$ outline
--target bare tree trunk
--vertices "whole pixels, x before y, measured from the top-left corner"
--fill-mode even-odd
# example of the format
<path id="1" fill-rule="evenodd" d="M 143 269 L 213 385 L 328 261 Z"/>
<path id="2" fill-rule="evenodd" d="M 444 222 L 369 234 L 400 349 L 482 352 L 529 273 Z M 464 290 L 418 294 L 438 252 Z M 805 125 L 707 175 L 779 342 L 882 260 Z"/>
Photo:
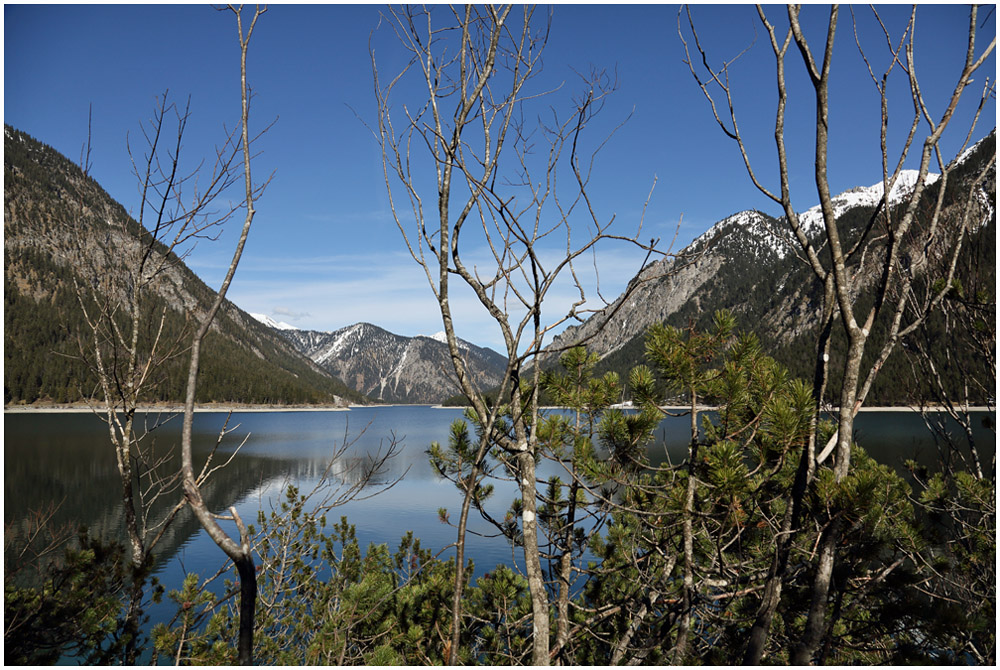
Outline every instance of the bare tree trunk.
<path id="1" fill-rule="evenodd" d="M 234 563 L 240 576 L 240 614 L 238 648 L 238 663 L 250 666 L 253 662 L 253 635 L 257 588 L 256 574 L 248 530 L 234 507 L 230 507 L 231 517 L 221 517 L 209 511 L 201 495 L 198 480 L 194 474 L 192 458 L 192 431 L 199 362 L 202 342 L 223 302 L 239 263 L 255 213 L 254 201 L 260 190 L 254 188 L 251 175 L 251 160 L 249 130 L 249 91 L 246 74 L 246 59 L 250 40 L 257 20 L 267 9 L 257 8 L 248 30 L 244 36 L 241 11 L 231 5 L 227 8 L 235 14 L 241 48 L 241 80 L 242 106 L 241 121 L 245 184 L 245 199 L 246 215 L 239 239 L 226 275 L 214 302 L 201 321 L 192 343 L 182 429 L 182 470 L 185 495 L 197 519 L 206 532 Z M 236 523 L 240 540 L 239 544 L 235 543 L 218 524 L 217 519 L 231 519 Z"/>
<path id="2" fill-rule="evenodd" d="M 799 666 L 811 664 L 814 653 L 822 640 L 825 629 L 824 625 L 829 591 L 835 561 L 836 547 L 839 538 L 840 520 L 836 518 L 824 534 L 820 547 L 813 590 L 805 628 L 799 643 L 794 649 L 790 657 L 790 664 Z"/>
<path id="3" fill-rule="evenodd" d="M 523 506 L 522 513 L 522 524 L 525 566 L 525 571 L 532 603 L 532 665 L 539 666 L 549 665 L 549 639 L 550 635 L 549 604 L 540 557 L 538 542 L 535 471 L 535 456 L 526 446 L 518 455 L 517 460 L 519 466 L 520 486 Z"/>
<path id="4" fill-rule="evenodd" d="M 124 663 L 132 665 L 136 663 L 139 621 L 144 590 L 144 577 L 141 576 L 149 559 L 143 535 L 139 528 L 135 505 L 133 477 L 129 444 L 122 449 L 116 449 L 120 479 L 122 486 L 122 501 L 124 516 L 124 524 L 127 531 L 131 551 L 132 579 L 125 619 L 125 632 L 127 639 L 124 649 Z M 126 433 L 126 439 L 131 439 L 131 416 L 127 421 L 129 428 Z"/>
<path id="5" fill-rule="evenodd" d="M 456 551 L 456 571 L 454 583 L 454 591 L 452 601 L 452 615 L 451 638 L 450 646 L 444 655 L 444 662 L 448 665 L 456 665 L 461 637 L 462 603 L 462 598 L 464 591 L 464 551 L 468 516 L 471 504 L 471 495 L 467 494 L 463 500 L 457 532 Z"/>
<path id="6" fill-rule="evenodd" d="M 195 196 L 190 198 L 183 187 L 202 173 L 200 166 L 188 175 L 181 174 L 181 150 L 190 108 L 182 110 L 164 96 L 157 101 L 151 124 L 142 128 L 147 144 L 144 161 L 138 163 L 131 144 L 127 148 L 140 193 L 136 232 L 131 217 L 115 216 L 108 222 L 122 242 L 109 262 L 88 267 L 90 259 L 81 259 L 81 265 L 91 273 L 89 291 L 76 284 L 77 297 L 89 332 L 89 343 L 80 338 L 80 357 L 93 369 L 100 386 L 102 408 L 91 408 L 107 424 L 119 476 L 124 527 L 127 537 L 133 579 L 125 611 L 124 663 L 135 664 L 145 584 L 155 548 L 184 503 L 175 504 L 162 518 L 150 519 L 157 500 L 176 494 L 180 473 L 163 471 L 166 460 L 156 456 L 146 440 L 151 427 L 138 428 L 136 421 L 140 403 L 148 399 L 158 383 L 156 373 L 185 350 L 189 333 L 186 327 L 167 342 L 164 330 L 167 318 L 166 306 L 150 323 L 143 323 L 149 295 L 159 278 L 186 253 L 184 247 L 230 218 L 232 210 L 217 206 L 218 197 L 233 183 L 232 166 L 236 153 L 218 152 L 209 178 L 202 180 Z M 176 144 L 165 149 L 169 114 L 177 115 Z M 81 190 L 78 221 L 87 216 Z M 80 160 L 85 175 L 89 175 L 88 160 Z M 85 155 L 90 153 L 89 133 Z M 151 341 L 139 338 L 144 331 Z"/>
<path id="7" fill-rule="evenodd" d="M 643 602 L 638 611 L 632 617 L 628 627 L 624 635 L 615 643 L 613 652 L 610 660 L 612 665 L 620 665 L 629 646 L 636 633 L 648 615 L 649 611 L 649 603 Z M 651 598 L 656 594 L 654 593 L 649 594 Z M 629 665 L 635 665 L 630 662 Z"/>
<path id="8" fill-rule="evenodd" d="M 780 531 L 775 540 L 775 550 L 756 617 L 750 631 L 742 665 L 760 665 L 773 618 L 779 603 L 788 564 L 793 536 L 799 529 L 801 512 L 804 499 L 815 472 L 817 424 L 826 388 L 830 343 L 834 318 L 832 297 L 833 293 L 832 276 L 828 275 L 825 284 L 825 291 L 823 323 L 818 346 L 813 389 L 814 407 L 808 444 L 801 455 L 788 506 L 783 516 Z"/>
<path id="9" fill-rule="evenodd" d="M 569 609 L 573 562 L 572 563 L 574 537 L 573 532 L 576 521 L 576 502 L 580 487 L 579 480 L 575 477 L 569 488 L 567 512 L 565 527 L 560 534 L 561 543 L 558 572 L 558 580 L 556 639 L 555 648 L 561 651 L 569 641 L 569 628 L 570 618 Z"/>
<path id="10" fill-rule="evenodd" d="M 697 390 L 691 387 L 690 424 L 691 438 L 688 455 L 688 475 L 684 503 L 682 527 L 683 561 L 683 583 L 682 608 L 672 661 L 676 665 L 683 665 L 687 651 L 694 599 L 694 536 L 692 520 L 696 485 L 695 466 L 697 457 L 699 437 L 698 424 Z"/>
<path id="11" fill-rule="evenodd" d="M 537 403 L 538 388 L 536 384 L 526 409 L 519 377 L 516 373 L 511 380 L 511 410 L 513 415 L 515 442 L 514 446 L 517 465 L 522 505 L 521 517 L 522 525 L 522 546 L 525 563 L 525 571 L 532 607 L 532 665 L 545 666 L 550 664 L 550 631 L 549 600 L 542 566 L 538 532 L 537 509 L 536 449 L 535 431 L 539 417 Z M 531 413 L 530 418 L 522 415 L 526 411 Z M 533 373 L 538 373 L 537 364 Z M 530 428 L 526 423 L 530 420 Z"/>
<path id="12" fill-rule="evenodd" d="M 827 602 L 841 526 L 841 519 L 836 516 L 824 532 L 819 551 L 811 601 L 803 634 L 790 659 L 793 664 L 805 665 L 811 662 L 824 634 Z M 841 482 L 849 474 L 851 438 L 853 434 L 853 423 L 857 410 L 855 402 L 859 374 L 869 323 L 862 334 L 849 334 L 850 343 L 846 359 L 839 412 L 837 443 L 833 468 L 835 482 Z"/>
<path id="13" fill-rule="evenodd" d="M 572 570 L 572 552 L 565 549 L 560 552 L 558 570 L 558 586 L 556 616 L 556 634 L 555 649 L 563 650 L 569 639 L 569 616 L 570 586 Z M 556 665 L 562 665 L 561 661 L 557 660 Z"/>
<path id="14" fill-rule="evenodd" d="M 459 648 L 461 637 L 462 597 L 464 592 L 465 580 L 464 567 L 467 523 L 472 501 L 479 475 L 480 467 L 490 444 L 488 439 L 483 435 L 468 478 L 461 509 L 457 532 L 456 549 L 456 571 L 452 604 L 452 617 L 451 642 L 444 659 L 445 665 L 457 665 Z"/>
<path id="15" fill-rule="evenodd" d="M 240 579 L 240 600 L 239 613 L 240 621 L 238 645 L 238 660 L 241 665 L 251 665 L 253 660 L 254 626 L 257 597 L 257 585 L 256 570 L 251 552 L 246 552 L 246 558 L 234 560 Z"/>

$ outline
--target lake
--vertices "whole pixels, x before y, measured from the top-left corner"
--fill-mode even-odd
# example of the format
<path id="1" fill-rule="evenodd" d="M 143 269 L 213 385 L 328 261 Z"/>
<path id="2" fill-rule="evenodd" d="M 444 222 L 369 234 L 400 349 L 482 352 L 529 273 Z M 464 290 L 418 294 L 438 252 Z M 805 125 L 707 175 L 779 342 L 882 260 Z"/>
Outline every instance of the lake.
<path id="1" fill-rule="evenodd" d="M 450 423 L 463 416 L 461 409 L 420 406 L 361 407 L 346 411 L 237 412 L 231 418 L 221 452 L 231 453 L 244 437 L 249 437 L 229 466 L 215 473 L 203 492 L 209 505 L 219 512 L 234 504 L 248 524 L 256 520 L 256 511 L 276 500 L 289 482 L 305 488 L 317 482 L 336 446 L 352 441 L 348 458 L 372 457 L 396 438 L 402 448 L 382 474 L 383 481 L 401 480 L 389 489 L 366 500 L 350 502 L 327 515 L 333 521 L 344 515 L 355 525 L 362 549 L 370 542 L 387 543 L 393 551 L 402 535 L 412 529 L 424 546 L 437 552 L 455 541 L 455 530 L 438 520 L 438 508 L 448 508 L 456 522 L 462 501 L 455 486 L 434 474 L 425 452 L 433 440 L 446 445 Z M 4 413 L 5 484 L 4 497 L 5 523 L 17 522 L 31 510 L 59 504 L 53 522 L 83 524 L 106 537 L 121 533 L 120 497 L 117 471 L 105 423 L 88 413 Z M 856 420 L 856 438 L 877 460 L 897 467 L 906 457 L 931 465 L 937 457 L 934 440 L 919 414 L 911 411 L 863 412 Z M 222 554 L 189 513 L 178 518 L 160 547 L 157 574 L 168 588 L 177 587 L 186 571 L 210 574 L 222 566 Z M 650 454 L 655 462 L 681 462 L 685 458 L 689 418 L 665 418 Z M 475 560 L 477 575 L 515 558 L 505 539 L 469 536 L 467 554 Z M 203 461 L 226 421 L 226 413 L 196 413 L 193 449 L 196 467 Z M 155 450 L 165 453 L 179 441 L 181 421 L 179 415 L 151 432 Z M 993 458 L 995 434 L 989 427 L 996 415 L 983 412 L 977 424 L 977 441 L 988 449 L 984 459 Z M 514 482 L 499 482 L 491 511 L 501 518 L 516 492 Z M 560 474 L 560 466 L 543 462 L 539 477 Z M 470 530 L 488 531 L 485 523 L 474 513 L 470 518 Z M 164 605 L 150 612 L 153 622 L 171 613 Z"/>

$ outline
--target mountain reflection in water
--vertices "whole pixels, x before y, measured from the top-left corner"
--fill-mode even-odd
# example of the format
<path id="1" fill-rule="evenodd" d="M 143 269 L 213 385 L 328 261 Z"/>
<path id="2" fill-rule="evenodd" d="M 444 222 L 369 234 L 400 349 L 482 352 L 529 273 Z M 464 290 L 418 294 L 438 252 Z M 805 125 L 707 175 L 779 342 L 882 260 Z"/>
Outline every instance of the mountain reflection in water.
<path id="1" fill-rule="evenodd" d="M 232 462 L 215 472 L 202 492 L 211 509 L 221 512 L 234 504 L 247 523 L 255 523 L 258 511 L 278 504 L 289 483 L 308 491 L 326 472 L 345 489 L 356 483 L 365 466 L 396 443 L 400 452 L 386 463 L 376 479 L 382 483 L 400 482 L 371 498 L 377 487 L 361 492 L 366 499 L 350 502 L 326 515 L 333 521 L 344 514 L 357 528 L 360 545 L 385 542 L 393 550 L 403 534 L 411 529 L 427 548 L 439 551 L 455 541 L 454 529 L 438 520 L 438 508 L 456 511 L 462 502 L 455 486 L 434 474 L 425 454 L 432 441 L 446 443 L 450 424 L 462 416 L 462 410 L 412 406 L 356 408 L 349 412 L 235 412 L 213 464 L 221 463 L 247 438 Z M 84 524 L 99 536 L 123 538 L 119 479 L 105 423 L 92 414 L 61 414 L 13 413 L 5 415 L 5 523 L 17 523 L 31 511 L 59 505 L 53 523 Z M 934 441 L 917 412 L 862 413 L 857 420 L 855 437 L 877 460 L 898 467 L 906 457 L 931 465 L 937 459 Z M 171 527 L 158 549 L 159 571 L 214 572 L 223 563 L 222 556 L 202 532 L 193 516 L 185 509 Z M 655 464 L 682 462 L 686 454 L 688 418 L 666 418 L 649 453 Z M 517 557 L 505 540 L 470 536 L 467 554 L 475 560 L 477 574 Z M 197 469 L 205 461 L 226 421 L 225 413 L 196 414 L 193 450 Z M 166 472 L 177 469 L 181 422 L 178 416 L 150 433 L 155 455 L 166 458 Z M 490 512 L 500 518 L 517 493 L 515 483 L 500 481 L 490 504 Z M 978 436 L 986 463 L 993 456 L 995 433 L 983 424 L 994 420 L 994 414 L 983 414 Z M 153 524 L 180 498 L 179 490 L 159 501 L 152 514 Z M 567 476 L 560 466 L 542 461 L 538 477 Z M 475 513 L 470 520 L 470 530 L 488 533 L 492 530 Z M 329 460 L 346 441 L 349 447 L 333 464 Z"/>

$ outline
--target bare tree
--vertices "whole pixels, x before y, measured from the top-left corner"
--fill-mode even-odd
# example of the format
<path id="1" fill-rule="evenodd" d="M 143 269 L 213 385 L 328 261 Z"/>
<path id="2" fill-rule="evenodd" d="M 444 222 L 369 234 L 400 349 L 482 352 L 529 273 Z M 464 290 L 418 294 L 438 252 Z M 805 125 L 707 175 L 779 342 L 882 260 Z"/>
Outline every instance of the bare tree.
<path id="1" fill-rule="evenodd" d="M 391 473 L 390 462 L 399 452 L 401 442 L 394 434 L 376 449 L 354 454 L 368 426 L 353 434 L 346 427 L 341 442 L 334 443 L 315 480 L 304 486 L 289 473 L 280 488 L 285 493 L 281 499 L 260 499 L 254 534 L 247 536 L 256 559 L 257 589 L 254 618 L 257 635 L 252 657 L 257 663 L 274 664 L 296 657 L 306 662 L 364 663 L 365 656 L 352 647 L 350 656 L 331 656 L 329 643 L 313 643 L 313 636 L 321 636 L 317 628 L 304 625 L 303 616 L 323 618 L 327 626 L 334 617 L 341 626 L 345 639 L 352 640 L 352 632 L 370 622 L 377 614 L 373 611 L 351 611 L 339 598 L 325 598 L 324 594 L 337 583 L 336 574 L 343 569 L 332 552 L 320 549 L 326 540 L 317 539 L 347 527 L 346 517 L 339 526 L 326 527 L 329 511 L 353 501 L 364 500 L 389 489 L 401 480 L 407 472 Z M 244 595 L 243 578 L 233 587 L 209 590 L 212 585 L 229 572 L 230 561 L 187 591 L 187 605 L 183 604 L 156 640 L 156 653 L 168 652 L 177 662 L 218 663 L 230 658 L 229 649 L 220 654 L 212 648 L 212 642 L 221 634 L 217 631 L 244 630 L 245 615 L 242 601 L 233 605 L 234 597 Z M 408 584 L 407 580 L 378 601 L 380 606 Z M 227 421 L 218 440 L 237 429 L 229 429 Z M 330 580 L 321 578 L 323 571 L 334 569 Z M 215 633 L 204 625 L 214 617 Z M 344 655 L 350 645 L 344 644 L 339 648 Z M 318 607 L 329 608 L 321 617 Z"/>
<path id="2" fill-rule="evenodd" d="M 520 523 L 525 567 L 532 603 L 532 664 L 550 663 L 549 604 L 539 550 L 536 466 L 538 450 L 540 355 L 546 336 L 571 319 L 579 319 L 590 306 L 580 272 L 584 260 L 602 240 L 624 240 L 652 253 L 654 244 L 639 244 L 640 220 L 634 237 L 615 234 L 615 217 L 602 217 L 587 195 L 595 158 L 608 137 L 587 152 L 583 134 L 617 84 L 607 73 L 594 71 L 583 78 L 583 91 L 565 117 L 549 109 L 546 122 L 529 125 L 530 104 L 545 93 L 531 89 L 548 35 L 548 20 L 537 20 L 534 7 L 465 6 L 428 9 L 409 7 L 390 10 L 386 18 L 411 60 L 386 83 L 371 50 L 378 115 L 377 129 L 393 216 L 414 261 L 423 269 L 440 310 L 458 388 L 468 398 L 483 436 L 466 481 L 476 482 L 487 450 L 499 446 L 515 468 L 521 495 Z M 490 404 L 471 379 L 457 336 L 451 297 L 452 278 L 472 291 L 503 337 L 508 361 L 496 404 Z M 466 487 L 458 529 L 456 591 L 453 604 L 452 650 L 458 649 L 464 541 L 468 512 L 477 486 Z M 574 285 L 577 298 L 568 309 L 552 318 L 543 314 L 543 304 L 560 279 Z M 411 75 L 427 93 L 422 102 L 399 113 L 391 104 Z M 476 243 L 488 250 L 487 259 L 472 258 Z M 409 202 L 414 222 L 397 207 L 398 202 Z M 568 173 L 568 186 L 556 178 Z"/>
<path id="3" fill-rule="evenodd" d="M 822 54 L 815 54 L 800 22 L 801 6 L 789 5 L 784 36 L 760 5 L 756 8 L 774 53 L 778 98 L 774 129 L 778 163 L 778 189 L 767 186 L 756 169 L 738 122 L 729 76 L 731 61 L 714 70 L 700 41 L 689 9 L 686 14 L 689 34 L 693 36 L 694 55 L 685 39 L 680 12 L 677 21 L 691 71 L 710 104 L 718 125 L 738 146 L 748 174 L 759 191 L 783 208 L 786 222 L 818 281 L 824 285 L 824 308 L 817 353 L 814 395 L 819 410 L 829 378 L 829 338 L 838 323 L 847 339 L 847 352 L 841 363 L 841 388 L 832 390 L 837 408 L 836 433 L 821 450 L 813 439 L 803 454 L 799 478 L 786 514 L 764 596 L 748 641 L 744 663 L 759 664 L 785 576 L 790 540 L 805 491 L 829 457 L 835 481 L 840 482 L 850 473 L 850 452 L 854 418 L 864 402 L 882 365 L 902 338 L 915 331 L 940 304 L 949 289 L 915 294 L 915 280 L 930 260 L 944 257 L 944 287 L 949 287 L 969 234 L 975 196 L 971 191 L 955 208 L 964 213 L 953 226 L 943 226 L 946 186 L 957 161 L 948 161 L 942 152 L 942 139 L 974 74 L 994 51 L 995 38 L 977 54 L 978 10 L 971 8 L 964 63 L 949 97 L 932 105 L 925 99 L 916 68 L 916 7 L 899 35 L 891 35 L 878 10 L 872 9 L 875 24 L 886 34 L 885 69 L 877 75 L 873 56 L 858 44 L 881 104 L 880 135 L 883 196 L 865 229 L 857 233 L 839 225 L 830 190 L 828 172 L 831 109 L 842 101 L 831 98 L 829 85 L 839 13 L 837 5 L 830 9 Z M 814 161 L 816 190 L 822 213 L 822 231 L 812 237 L 795 210 L 788 161 L 785 120 L 789 92 L 786 83 L 786 57 L 793 42 L 810 80 L 816 112 Z M 824 530 L 817 553 L 814 584 L 804 632 L 790 659 L 798 665 L 811 662 L 828 627 L 826 611 L 842 522 L 835 515 Z M 890 156 L 888 134 L 890 118 L 905 121 L 905 114 L 891 113 L 886 84 L 897 74 L 907 83 L 913 104 L 908 131 L 898 155 Z M 919 167 L 913 189 L 897 204 L 891 197 L 911 151 L 919 156 Z M 995 84 L 987 79 L 979 104 L 956 157 L 967 148 L 985 101 L 994 94 Z M 862 312 L 854 300 L 865 289 L 875 296 L 873 305 Z M 887 334 L 881 342 L 871 339 L 875 322 L 887 323 Z M 869 349 L 875 363 L 865 369 L 861 362 Z M 939 175 L 931 175 L 932 161 Z M 987 170 L 996 162 L 994 153 Z"/>
<path id="4" fill-rule="evenodd" d="M 257 584 L 249 531 L 234 507 L 230 507 L 230 517 L 217 515 L 209 510 L 200 492 L 201 478 L 195 476 L 192 457 L 192 432 L 199 363 L 202 343 L 215 317 L 222 305 L 239 263 L 255 213 L 254 202 L 268 182 L 255 186 L 252 179 L 251 166 L 251 141 L 249 129 L 250 90 L 247 80 L 247 56 L 250 42 L 257 20 L 267 9 L 257 7 L 245 33 L 241 8 L 230 5 L 226 8 L 235 14 L 241 52 L 241 112 L 239 147 L 241 151 L 245 193 L 245 199 L 237 205 L 246 211 L 243 226 L 229 267 L 214 301 L 205 314 L 200 317 L 199 324 L 192 338 L 181 441 L 181 471 L 185 498 L 205 531 L 233 562 L 239 572 L 241 589 L 238 658 L 240 664 L 247 665 L 252 664 L 254 615 L 256 604 Z M 233 540 L 219 524 L 218 520 L 231 520 L 235 522 L 239 533 L 239 543 Z"/>
<path id="5" fill-rule="evenodd" d="M 136 640 L 145 576 L 156 546 L 185 502 L 170 502 L 180 488 L 180 476 L 171 451 L 154 450 L 153 431 L 168 417 L 144 415 L 139 411 L 143 404 L 155 400 L 170 363 L 186 354 L 191 333 L 186 319 L 178 329 L 170 314 L 193 297 L 178 293 L 169 298 L 182 262 L 198 240 L 212 238 L 236 210 L 221 206 L 223 193 L 237 182 L 237 147 L 231 134 L 218 151 L 209 171 L 201 165 L 185 173 L 180 153 L 190 113 L 190 101 L 181 109 L 164 93 L 158 100 L 150 123 L 141 127 L 144 147 L 141 151 L 129 141 L 129 153 L 139 192 L 139 207 L 132 217 L 110 215 L 104 247 L 90 257 L 89 286 L 75 286 L 87 330 L 79 339 L 80 356 L 94 372 L 98 386 L 94 394 L 82 393 L 83 397 L 101 399 L 92 408 L 107 424 L 120 479 L 124 522 L 135 576 L 126 616 L 133 639 L 125 648 L 125 663 L 135 663 Z M 97 215 L 80 200 L 78 226 Z M 89 138 L 80 162 L 86 174 L 89 170 Z"/>

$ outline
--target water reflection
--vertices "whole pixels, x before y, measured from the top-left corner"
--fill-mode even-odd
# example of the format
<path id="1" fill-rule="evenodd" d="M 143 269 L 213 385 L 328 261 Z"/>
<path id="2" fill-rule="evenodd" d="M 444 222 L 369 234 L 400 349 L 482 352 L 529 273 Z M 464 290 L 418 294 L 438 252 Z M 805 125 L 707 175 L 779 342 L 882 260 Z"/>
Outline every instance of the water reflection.
<path id="1" fill-rule="evenodd" d="M 212 463 L 223 461 L 249 435 L 238 454 L 228 466 L 215 472 L 202 492 L 210 507 L 219 512 L 236 503 L 242 517 L 252 522 L 258 509 L 267 509 L 289 482 L 308 489 L 327 474 L 347 488 L 358 483 L 369 465 L 395 443 L 400 453 L 386 462 L 377 479 L 382 483 L 403 479 L 379 496 L 343 505 L 334 516 L 345 514 L 358 528 L 359 541 L 396 543 L 405 532 L 412 529 L 428 548 L 441 549 L 454 542 L 454 530 L 438 521 L 438 507 L 457 510 L 461 499 L 452 484 L 437 477 L 427 462 L 426 450 L 432 441 L 446 442 L 450 423 L 463 415 L 461 410 L 406 406 L 356 409 L 349 412 L 242 413 L 234 415 L 227 426 L 232 429 Z M 5 414 L 5 523 L 20 519 L 29 511 L 61 503 L 53 522 L 83 524 L 105 537 L 122 537 L 118 475 L 105 424 L 90 414 Z M 937 456 L 933 439 L 915 412 L 859 414 L 855 436 L 876 459 L 898 467 L 904 457 L 932 464 Z M 161 567 L 175 557 L 184 558 L 188 569 L 196 569 L 203 556 L 217 569 L 220 555 L 208 545 L 199 546 L 200 527 L 187 510 L 179 516 L 164 539 L 159 552 Z M 654 464 L 683 462 L 689 438 L 687 418 L 665 419 L 649 452 Z M 226 414 L 196 414 L 193 448 L 196 467 L 205 461 L 226 421 Z M 176 419 L 154 430 L 156 454 L 166 459 L 167 469 L 175 468 L 181 423 Z M 510 560 L 511 551 L 505 542 L 474 538 L 469 551 L 482 566 Z M 499 482 L 489 511 L 500 518 L 517 491 L 513 482 Z M 993 455 L 995 433 L 980 425 L 979 443 L 987 445 L 986 463 Z M 559 465 L 543 463 L 538 476 L 560 475 L 567 479 Z M 154 519 L 179 499 L 179 491 L 154 509 Z M 472 518 L 473 530 L 490 531 L 482 520 Z"/>
<path id="2" fill-rule="evenodd" d="M 231 430 L 214 458 L 213 465 L 222 462 L 239 447 L 239 454 L 225 467 L 215 471 L 202 493 L 211 509 L 221 511 L 236 503 L 246 519 L 254 519 L 257 506 L 291 483 L 304 487 L 314 485 L 324 474 L 348 487 L 358 484 L 394 443 L 403 448 L 379 469 L 376 480 L 386 484 L 406 475 L 405 499 L 398 499 L 398 493 L 364 509 L 344 509 L 361 515 L 358 525 L 377 526 L 380 514 L 393 505 L 400 509 L 397 518 L 409 516 L 435 502 L 427 494 L 443 487 L 432 484 L 420 493 L 416 489 L 434 478 L 423 452 L 431 441 L 447 436 L 447 426 L 461 411 L 404 407 L 356 410 L 352 412 L 246 413 L 234 415 L 228 425 Z M 119 477 L 105 423 L 91 414 L 10 414 L 5 416 L 5 524 L 24 517 L 29 510 L 42 509 L 54 503 L 59 505 L 53 524 L 82 524 L 104 537 L 122 537 Z M 192 447 L 196 471 L 204 464 L 226 422 L 225 414 L 196 414 Z M 150 436 L 156 457 L 165 459 L 165 471 L 177 470 L 180 421 L 173 421 L 159 427 Z M 161 543 L 160 559 L 168 559 L 199 530 L 196 520 L 185 510 Z M 154 509 L 153 518 L 160 516 L 179 499 L 179 491 Z M 407 436 L 392 433 L 401 426 L 406 427 Z"/>

